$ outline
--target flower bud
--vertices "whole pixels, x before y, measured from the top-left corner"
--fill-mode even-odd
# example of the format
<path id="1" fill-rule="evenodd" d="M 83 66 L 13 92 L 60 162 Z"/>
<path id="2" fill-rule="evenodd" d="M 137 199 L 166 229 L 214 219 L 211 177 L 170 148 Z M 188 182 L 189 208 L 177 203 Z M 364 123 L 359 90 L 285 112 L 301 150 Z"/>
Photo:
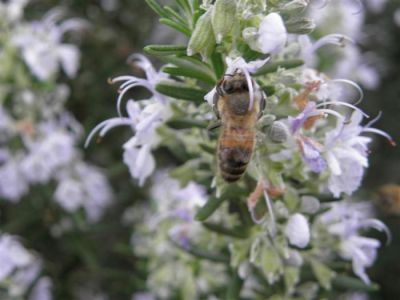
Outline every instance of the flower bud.
<path id="1" fill-rule="evenodd" d="M 236 2 L 231 0 L 216 0 L 214 7 L 212 11 L 212 19 L 211 19 L 217 44 L 221 43 L 223 37 L 227 34 L 232 31 L 232 27 L 233 27 L 236 15 Z"/>
<path id="2" fill-rule="evenodd" d="M 281 10 L 282 13 L 290 15 L 296 15 L 303 12 L 309 4 L 311 2 L 308 0 L 294 0 L 284 5 L 283 6 Z"/>
<path id="3" fill-rule="evenodd" d="M 315 28 L 315 24 L 312 19 L 308 18 L 296 18 L 288 21 L 285 24 L 287 31 L 287 32 L 297 34 L 308 34 L 312 32 Z"/>
<path id="4" fill-rule="evenodd" d="M 203 57 L 209 55 L 213 51 L 215 44 L 215 40 L 214 33 L 212 28 L 211 19 L 211 9 L 210 9 L 199 18 L 197 22 L 194 30 L 188 44 L 187 55 L 191 56 L 197 53 L 201 53 Z"/>
<path id="5" fill-rule="evenodd" d="M 275 121 L 276 117 L 273 115 L 268 114 L 263 116 L 262 116 L 258 122 L 258 126 L 261 128 L 263 128 L 269 126 Z"/>
<path id="6" fill-rule="evenodd" d="M 289 133 L 288 129 L 286 126 L 286 125 L 279 121 L 277 121 L 272 123 L 268 130 L 268 135 L 271 140 L 275 143 L 282 143 L 286 141 L 288 137 Z"/>

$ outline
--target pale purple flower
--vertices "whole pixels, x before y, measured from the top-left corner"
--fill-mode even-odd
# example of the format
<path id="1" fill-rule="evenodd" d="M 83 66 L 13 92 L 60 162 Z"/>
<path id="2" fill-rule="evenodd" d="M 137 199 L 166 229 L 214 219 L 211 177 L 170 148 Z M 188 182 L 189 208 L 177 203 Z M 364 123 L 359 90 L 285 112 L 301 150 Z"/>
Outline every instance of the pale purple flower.
<path id="1" fill-rule="evenodd" d="M 21 171 L 28 182 L 33 183 L 44 183 L 48 181 L 57 169 L 61 168 L 70 164 L 70 163 L 77 154 L 74 144 L 74 137 L 69 133 L 53 128 L 54 132 L 49 133 L 40 139 L 25 142 L 30 153 L 21 161 Z"/>
<path id="2" fill-rule="evenodd" d="M 300 46 L 301 52 L 301 57 L 304 61 L 306 66 L 313 67 L 316 65 L 316 52 L 321 48 L 327 45 L 333 45 L 344 48 L 346 46 L 350 43 L 354 43 L 354 41 L 349 37 L 345 35 L 341 34 L 330 34 L 325 36 L 314 42 L 312 42 L 309 36 L 305 35 L 300 35 L 298 38 L 298 42 Z"/>
<path id="3" fill-rule="evenodd" d="M 39 274 L 41 268 L 41 264 L 40 260 L 23 247 L 17 237 L 7 234 L 0 234 L 0 283 L 5 284 L 8 288 L 9 295 L 15 297 L 21 297 Z"/>
<path id="4" fill-rule="evenodd" d="M 154 295 L 152 293 L 148 292 L 137 292 L 134 294 L 133 295 L 131 300 L 154 300 L 156 299 Z"/>
<path id="5" fill-rule="evenodd" d="M 325 5 L 315 4 L 314 3 L 319 1 L 311 1 L 308 11 L 309 16 L 313 19 L 319 29 L 325 32 L 335 32 L 341 34 L 345 34 L 351 38 L 356 39 L 360 38 L 365 16 L 361 1 L 355 0 L 341 0 L 339 1 L 323 0 Z"/>
<path id="6" fill-rule="evenodd" d="M 72 178 L 65 178 L 59 182 L 54 195 L 55 201 L 64 209 L 69 212 L 73 212 L 77 210 L 82 204 L 85 200 L 85 195 L 83 186 L 80 181 Z"/>
<path id="7" fill-rule="evenodd" d="M 37 21 L 21 26 L 17 31 L 13 39 L 14 44 L 20 49 L 24 60 L 33 74 L 40 80 L 49 80 L 56 74 L 61 66 L 68 76 L 72 78 L 75 77 L 79 66 L 80 53 L 78 48 L 74 45 L 62 43 L 62 37 L 67 31 L 74 30 L 79 30 L 88 25 L 84 21 L 75 19 L 67 20 L 57 24 L 65 13 L 59 8 L 55 8 L 47 13 L 41 21 Z"/>
<path id="8" fill-rule="evenodd" d="M 84 208 L 89 222 L 94 222 L 98 221 L 108 206 L 110 205 L 112 198 L 111 188 L 105 176 L 96 168 L 83 162 L 78 162 L 69 169 L 64 170 L 57 175 L 58 185 L 54 195 L 55 201 L 68 212 L 74 212 L 80 208 Z"/>
<path id="9" fill-rule="evenodd" d="M 111 188 L 109 184 L 105 175 L 97 168 L 93 166 L 89 165 L 85 163 L 81 163 L 76 166 L 76 172 L 79 177 L 85 193 L 86 198 L 82 205 L 85 210 L 87 218 L 89 222 L 97 222 L 106 210 L 112 201 L 112 193 Z"/>
<path id="10" fill-rule="evenodd" d="M 364 127 L 360 125 L 363 117 L 359 111 L 355 111 L 352 115 L 351 119 L 349 123 L 339 123 L 336 129 L 326 134 L 324 156 L 328 164 L 330 171 L 330 176 L 328 182 L 328 187 L 335 197 L 339 197 L 342 192 L 350 195 L 360 186 L 364 171 L 368 164 L 368 145 L 371 141 L 371 138 L 360 135 L 363 133 L 375 133 L 383 136 L 392 141 L 391 137 L 383 131 L 370 127 L 375 120 L 371 122 Z"/>
<path id="11" fill-rule="evenodd" d="M 325 170 L 326 166 L 327 165 L 325 160 L 322 156 L 321 154 L 322 150 L 322 146 L 311 139 L 303 136 L 303 137 L 299 138 L 298 141 L 301 150 L 301 154 L 304 161 L 311 170 L 312 171 L 316 173 L 320 173 Z"/>
<path id="12" fill-rule="evenodd" d="M 262 19 L 261 23 L 258 29 L 250 27 L 245 29 L 243 33 L 244 38 L 252 49 L 259 52 L 266 54 L 275 54 L 280 52 L 284 47 L 286 43 L 287 39 L 287 32 L 285 26 L 281 17 L 278 13 L 270 13 Z"/>
<path id="13" fill-rule="evenodd" d="M 20 162 L 18 158 L 9 158 L 4 164 L 0 166 L 0 197 L 13 202 L 17 202 L 28 190 L 28 183 L 24 179 L 21 171 L 19 167 Z"/>
<path id="14" fill-rule="evenodd" d="M 296 213 L 290 217 L 287 224 L 285 228 L 285 234 L 288 239 L 290 244 L 300 248 L 304 248 L 309 244 L 310 240 L 310 231 L 309 224 L 306 218 L 302 214 Z"/>
<path id="15" fill-rule="evenodd" d="M 319 217 L 319 221 L 326 225 L 329 233 L 339 237 L 340 241 L 340 255 L 345 259 L 352 261 L 353 269 L 354 273 L 363 280 L 367 284 L 371 283 L 365 271 L 366 268 L 372 265 L 376 257 L 377 248 L 380 247 L 380 242 L 375 239 L 360 236 L 360 230 L 364 229 L 373 228 L 386 233 L 390 241 L 390 233 L 387 227 L 380 221 L 373 218 L 372 207 L 370 203 L 366 202 L 344 202 L 329 203 L 330 210 L 326 212 Z"/>
<path id="16" fill-rule="evenodd" d="M 142 186 L 147 178 L 154 172 L 155 168 L 155 160 L 152 154 L 150 145 L 144 145 L 140 147 L 133 146 L 129 147 L 125 143 L 124 147 L 123 162 L 128 166 L 131 176 L 139 180 L 139 185 Z"/>
<path id="17" fill-rule="evenodd" d="M 20 296 L 26 293 L 27 290 L 39 275 L 42 269 L 42 263 L 39 259 L 35 259 L 33 262 L 26 266 L 15 270 L 11 277 L 10 284 L 8 291 L 10 295 L 15 296 Z"/>
<path id="18" fill-rule="evenodd" d="M 109 130 L 117 126 L 126 125 L 130 126 L 134 132 L 134 136 L 123 145 L 124 151 L 124 162 L 129 168 L 132 177 L 139 180 L 139 185 L 143 185 L 145 181 L 153 172 L 155 168 L 155 161 L 151 151 L 159 143 L 159 139 L 156 129 L 170 117 L 171 112 L 164 96 L 160 94 L 155 90 L 155 86 L 158 81 L 167 77 L 164 73 L 155 70 L 148 59 L 141 55 L 134 54 L 128 59 L 141 68 L 146 73 L 146 79 L 133 76 L 120 76 L 113 79 L 112 82 L 123 82 L 120 87 L 120 94 L 117 101 L 117 109 L 120 117 L 113 118 L 103 121 L 94 128 L 89 135 L 86 141 L 85 146 L 89 144 L 94 135 L 99 132 L 100 137 L 104 136 Z M 129 100 L 126 107 L 128 116 L 122 117 L 120 107 L 123 97 L 127 91 L 138 86 L 143 86 L 153 93 L 152 99 L 137 101 Z"/>
<path id="19" fill-rule="evenodd" d="M 38 280 L 38 281 L 33 288 L 32 291 L 29 296 L 28 300 L 51 300 L 53 299 L 52 295 L 52 291 L 53 285 L 51 279 L 48 277 L 43 277 Z"/>

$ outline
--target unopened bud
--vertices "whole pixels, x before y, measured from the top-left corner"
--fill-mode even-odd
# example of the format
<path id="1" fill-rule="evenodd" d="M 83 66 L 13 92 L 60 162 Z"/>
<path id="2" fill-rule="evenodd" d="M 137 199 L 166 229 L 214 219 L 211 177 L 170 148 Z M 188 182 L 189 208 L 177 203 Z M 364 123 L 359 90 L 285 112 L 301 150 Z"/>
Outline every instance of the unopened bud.
<path id="1" fill-rule="evenodd" d="M 191 56 L 197 53 L 201 53 L 203 57 L 211 54 L 214 48 L 215 44 L 215 38 L 211 22 L 211 9 L 210 9 L 199 18 L 197 22 L 194 30 L 188 44 L 187 53 L 188 56 Z"/>
<path id="2" fill-rule="evenodd" d="M 284 143 L 287 139 L 289 135 L 289 131 L 285 124 L 279 121 L 275 121 L 269 128 L 268 131 L 268 135 L 272 142 L 273 141 L 275 143 Z"/>
<path id="3" fill-rule="evenodd" d="M 282 6 L 281 11 L 282 13 L 290 15 L 296 15 L 303 12 L 309 4 L 310 2 L 310 0 L 294 0 Z"/>
<path id="4" fill-rule="evenodd" d="M 315 24 L 312 19 L 308 18 L 295 18 L 285 22 L 285 27 L 286 25 L 287 32 L 297 34 L 308 34 L 312 32 L 315 28 Z"/>
<path id="5" fill-rule="evenodd" d="M 269 126 L 275 121 L 276 117 L 274 115 L 268 114 L 267 115 L 263 115 L 258 122 L 258 126 L 261 128 L 265 128 Z"/>
<path id="6" fill-rule="evenodd" d="M 223 37 L 227 34 L 232 31 L 232 28 L 236 19 L 236 2 L 231 0 L 216 0 L 212 13 L 212 24 L 217 44 L 221 43 Z"/>

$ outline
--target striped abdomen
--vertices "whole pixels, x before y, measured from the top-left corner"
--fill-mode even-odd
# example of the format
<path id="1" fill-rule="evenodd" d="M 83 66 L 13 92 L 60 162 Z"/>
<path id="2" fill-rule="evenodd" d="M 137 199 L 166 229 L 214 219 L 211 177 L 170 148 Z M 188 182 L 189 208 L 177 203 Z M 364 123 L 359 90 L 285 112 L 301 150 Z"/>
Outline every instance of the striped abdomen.
<path id="1" fill-rule="evenodd" d="M 253 129 L 235 128 L 223 128 L 219 139 L 218 152 L 218 158 L 220 171 L 223 178 L 228 182 L 238 181 L 245 171 L 250 161 L 254 145 L 255 133 Z"/>

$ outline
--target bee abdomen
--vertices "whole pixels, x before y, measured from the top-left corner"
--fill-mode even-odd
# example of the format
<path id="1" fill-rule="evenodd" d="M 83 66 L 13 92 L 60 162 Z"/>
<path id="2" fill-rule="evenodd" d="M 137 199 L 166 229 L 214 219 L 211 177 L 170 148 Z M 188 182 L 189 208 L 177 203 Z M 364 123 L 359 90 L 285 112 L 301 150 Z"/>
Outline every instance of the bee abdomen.
<path id="1" fill-rule="evenodd" d="M 221 173 L 222 177 L 228 182 L 233 182 L 239 180 L 245 171 L 250 160 L 251 155 L 252 151 L 252 148 L 235 147 L 233 148 L 224 147 L 220 147 L 219 156 L 219 166 Z"/>

